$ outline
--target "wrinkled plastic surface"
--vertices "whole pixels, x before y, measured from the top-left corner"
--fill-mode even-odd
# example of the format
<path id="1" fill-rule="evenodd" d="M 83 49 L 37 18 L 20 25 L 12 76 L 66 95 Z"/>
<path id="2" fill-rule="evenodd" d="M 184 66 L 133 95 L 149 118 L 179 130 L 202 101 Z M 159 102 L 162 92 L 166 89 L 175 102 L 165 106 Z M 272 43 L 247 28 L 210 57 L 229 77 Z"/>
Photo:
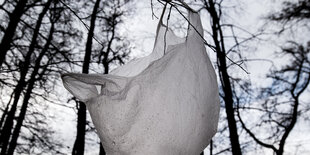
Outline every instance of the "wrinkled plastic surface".
<path id="1" fill-rule="evenodd" d="M 199 15 L 196 13 L 189 12 L 189 19 L 196 30 L 189 25 L 188 33 L 186 38 L 177 38 L 170 29 L 165 35 L 166 27 L 160 23 L 157 30 L 157 35 L 153 51 L 149 56 L 131 61 L 126 65 L 119 67 L 110 74 L 106 75 L 92 74 L 75 74 L 77 73 L 64 74 L 62 77 L 65 87 L 77 98 L 85 103 L 89 111 L 102 143 L 108 155 L 198 155 L 209 143 L 214 134 L 216 133 L 219 116 L 219 100 L 217 80 L 215 72 L 205 49 L 202 39 L 196 31 L 203 34 L 203 31 Z M 99 92 L 96 86 L 100 86 L 101 90 Z M 164 38 L 166 35 L 166 43 Z"/>

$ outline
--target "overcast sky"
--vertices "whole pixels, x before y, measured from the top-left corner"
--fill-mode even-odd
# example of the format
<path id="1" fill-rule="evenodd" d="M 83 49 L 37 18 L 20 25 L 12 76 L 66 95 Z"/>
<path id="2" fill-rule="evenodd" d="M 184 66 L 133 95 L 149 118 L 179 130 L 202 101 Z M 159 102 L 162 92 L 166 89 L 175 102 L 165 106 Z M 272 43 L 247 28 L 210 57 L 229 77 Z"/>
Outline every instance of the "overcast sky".
<path id="1" fill-rule="evenodd" d="M 151 52 L 153 47 L 156 29 L 158 22 L 157 18 L 152 18 L 150 0 L 144 1 L 139 1 L 137 0 L 127 8 L 133 8 L 134 12 L 129 17 L 125 18 L 125 22 L 120 32 L 125 35 L 131 40 L 135 48 L 132 54 L 132 58 L 139 57 L 147 55 Z M 231 3 L 224 2 L 225 5 L 232 8 L 235 6 L 241 6 L 241 8 L 237 7 L 234 11 L 229 11 L 225 20 L 229 23 L 235 24 L 255 34 L 267 21 L 262 18 L 270 12 L 278 10 L 280 8 L 279 1 L 261 0 L 260 1 L 254 0 L 241 0 L 239 1 L 234 1 Z M 49 121 L 51 125 L 56 131 L 56 139 L 64 142 L 67 147 L 65 151 L 71 152 L 75 137 L 76 123 L 76 111 L 71 104 L 72 108 L 65 108 L 61 106 L 53 104 L 47 112 L 48 115 L 53 116 Z M 248 50 L 253 52 L 246 54 L 247 58 L 270 59 L 283 63 L 283 59 L 274 60 L 273 52 L 279 50 L 279 45 L 288 39 L 297 39 L 301 40 L 308 35 L 300 36 L 291 36 L 287 35 L 278 39 L 268 36 L 262 36 L 263 39 L 270 39 L 270 41 L 250 42 Z M 297 154 L 309 154 L 310 150 L 309 146 L 310 136 L 310 126 L 309 122 L 300 121 L 294 129 L 288 140 L 288 144 L 292 150 L 285 150 L 290 154 L 294 154 L 297 150 Z M 269 62 L 252 62 L 246 67 L 250 74 L 248 75 L 240 70 L 236 73 L 245 78 L 251 80 L 253 84 L 264 85 L 264 74 L 270 69 L 271 65 Z M 97 154 L 99 148 L 96 143 L 99 142 L 98 137 L 95 142 L 87 138 L 86 154 Z M 69 93 L 64 93 L 56 93 L 54 97 L 59 99 L 59 104 L 65 104 L 66 100 L 70 97 Z M 157 4 L 157 0 L 153 0 L 155 4 L 155 13 L 159 18 L 161 11 L 161 5 Z M 207 28 L 208 22 L 207 17 L 202 13 L 202 19 L 203 23 Z M 215 62 L 215 54 L 208 48 L 208 52 L 213 62 Z M 62 87 L 62 83 L 58 83 L 58 87 Z M 180 31 L 177 35 L 183 35 Z M 100 34 L 96 37 L 100 39 Z M 210 40 L 206 35 L 206 40 Z M 93 135 L 89 137 L 96 137 L 96 135 Z M 226 44 L 233 44 L 229 42 Z M 183 18 L 179 16 L 178 18 Z"/>

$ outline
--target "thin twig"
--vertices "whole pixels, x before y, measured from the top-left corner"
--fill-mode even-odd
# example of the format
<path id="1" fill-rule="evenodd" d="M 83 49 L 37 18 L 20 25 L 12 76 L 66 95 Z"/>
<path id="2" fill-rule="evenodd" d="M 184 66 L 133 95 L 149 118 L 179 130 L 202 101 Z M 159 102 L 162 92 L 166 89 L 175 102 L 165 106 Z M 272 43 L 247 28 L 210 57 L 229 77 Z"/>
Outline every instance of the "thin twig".
<path id="1" fill-rule="evenodd" d="M 225 57 L 234 64 L 236 65 L 243 70 L 246 74 L 250 74 L 247 70 L 242 67 L 241 64 L 239 64 L 230 59 L 226 54 Z"/>
<path id="2" fill-rule="evenodd" d="M 61 0 L 59 0 L 62 4 L 72 12 L 80 21 L 85 27 L 89 32 L 89 27 L 78 15 L 73 9 L 72 10 L 70 6 L 69 6 Z"/>
<path id="3" fill-rule="evenodd" d="M 151 7 L 152 15 L 152 19 L 153 21 L 154 17 L 157 19 L 159 18 L 155 15 L 153 5 L 153 0 L 151 0 Z"/>
<path id="4" fill-rule="evenodd" d="M 170 7 L 167 19 L 167 23 L 165 32 L 164 37 L 164 55 L 166 52 L 166 45 L 167 47 L 166 43 L 167 45 L 166 41 L 166 37 L 168 29 L 169 29 L 168 26 L 169 21 L 171 13 L 172 7 L 171 5 Z"/>

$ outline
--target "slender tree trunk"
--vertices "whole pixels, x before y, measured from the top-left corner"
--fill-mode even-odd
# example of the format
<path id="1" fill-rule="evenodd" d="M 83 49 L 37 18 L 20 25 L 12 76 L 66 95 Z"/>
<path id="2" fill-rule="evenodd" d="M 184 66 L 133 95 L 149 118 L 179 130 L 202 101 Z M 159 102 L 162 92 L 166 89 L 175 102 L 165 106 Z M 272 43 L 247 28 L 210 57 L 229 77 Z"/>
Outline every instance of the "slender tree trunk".
<path id="1" fill-rule="evenodd" d="M 213 140 L 211 138 L 210 145 L 210 155 L 213 155 Z"/>
<path id="2" fill-rule="evenodd" d="M 106 153 L 101 143 L 100 142 L 100 146 L 99 155 L 106 155 Z"/>
<path id="3" fill-rule="evenodd" d="M 72 152 L 72 155 L 82 155 L 84 154 L 85 138 L 85 134 L 86 128 L 85 130 L 86 122 L 86 108 L 83 102 L 77 102 L 77 103 L 79 106 L 78 113 L 77 130 L 77 134 L 76 138 Z"/>
<path id="4" fill-rule="evenodd" d="M 284 148 L 286 140 L 293 129 L 297 121 L 298 115 L 299 101 L 299 97 L 302 92 L 307 88 L 310 82 L 310 72 L 309 75 L 308 80 L 306 80 L 307 82 L 303 85 L 305 86 L 301 86 L 302 88 L 297 93 L 296 89 L 301 76 L 304 63 L 304 61 L 303 59 L 299 66 L 295 82 L 292 87 L 293 87 L 291 91 L 290 90 L 291 95 L 294 100 L 290 124 L 287 126 L 285 131 L 281 139 L 279 144 L 279 148 L 277 152 L 277 155 L 283 155 L 284 151 Z"/>
<path id="5" fill-rule="evenodd" d="M 6 106 L 5 110 L 4 110 L 0 120 L 0 133 L 2 130 L 2 125 L 8 112 L 8 111 L 10 104 L 10 100 Z M 0 134 L 1 136 L 1 132 Z M 12 96 L 12 95 L 11 94 L 11 96 Z"/>
<path id="6" fill-rule="evenodd" d="M 11 131 L 13 124 L 13 122 L 17 105 L 19 98 L 23 89 L 23 85 L 25 84 L 25 80 L 23 77 L 19 82 L 15 89 L 15 91 L 14 100 L 11 108 L 6 119 L 4 126 L 2 130 L 0 138 L 2 146 L 1 153 L 1 155 L 6 155 L 7 146 L 9 141 L 9 139 L 11 135 Z"/>
<path id="7" fill-rule="evenodd" d="M 14 10 L 10 15 L 9 13 L 9 20 L 10 20 L 0 44 L 0 70 L 5 59 L 5 55 L 6 56 L 8 50 L 10 49 L 12 40 L 14 36 L 17 26 L 24 11 L 25 5 L 26 7 L 27 0 L 19 0 Z"/>
<path id="8" fill-rule="evenodd" d="M 72 152 L 73 155 L 82 155 L 84 154 L 85 140 L 86 117 L 86 107 L 84 103 L 80 102 L 76 103 L 79 104 L 77 126 L 77 134 L 76 138 Z M 100 1 L 101 0 L 96 0 L 92 13 L 91 18 L 90 26 L 87 39 L 84 60 L 83 64 L 82 73 L 84 73 L 88 74 L 89 66 L 91 57 L 92 47 L 92 41 L 94 33 L 96 17 L 97 17 L 97 11 L 99 7 Z"/>
<path id="9" fill-rule="evenodd" d="M 299 100 L 298 97 L 293 96 L 294 100 L 295 100 L 294 103 L 292 118 L 292 119 L 288 127 L 287 127 L 285 132 L 280 141 L 278 153 L 277 151 L 277 155 L 283 155 L 284 151 L 284 148 L 286 140 L 290 133 L 293 129 L 297 121 L 298 113 Z"/>
<path id="10" fill-rule="evenodd" d="M 4 121 L 9 109 L 11 101 L 13 98 L 14 93 L 12 93 L 10 97 L 10 100 L 9 100 L 7 105 L 6 106 L 5 111 L 4 109 L 3 113 L 1 117 L 0 124 L 0 134 L 1 136 L 2 126 Z"/>
<path id="11" fill-rule="evenodd" d="M 29 81 L 26 93 L 22 104 L 21 111 L 18 118 L 17 123 L 13 132 L 12 139 L 11 139 L 8 151 L 8 155 L 13 155 L 15 149 L 17 144 L 17 140 L 19 136 L 20 130 L 22 126 L 27 110 L 28 104 L 31 97 L 32 91 L 34 87 L 34 85 L 36 81 L 36 77 L 38 74 L 40 67 L 41 61 L 43 57 L 47 51 L 51 43 L 53 34 L 54 32 L 54 23 L 52 23 L 49 35 L 45 45 L 41 52 L 36 60 L 35 68 L 34 69 L 31 75 L 31 77 Z M 41 72 L 40 76 L 43 76 L 44 72 L 43 70 L 42 73 Z"/>
<path id="12" fill-rule="evenodd" d="M 224 97 L 225 107 L 227 118 L 229 128 L 231 147 L 232 145 L 232 154 L 235 155 L 242 155 L 239 140 L 234 112 L 233 103 L 233 98 L 231 85 L 228 73 L 227 74 L 226 53 L 224 43 L 224 39 L 220 23 L 220 20 L 218 14 L 216 10 L 214 1 L 212 0 L 208 0 L 209 4 L 206 9 L 208 10 L 211 17 L 212 23 L 211 22 L 212 26 L 213 42 L 214 41 L 217 53 L 217 58 L 219 69 L 219 74 L 221 82 L 222 89 L 224 93 Z"/>
<path id="13" fill-rule="evenodd" d="M 15 86 L 14 95 L 14 100 L 11 108 L 6 119 L 4 126 L 2 132 L 1 130 L 0 142 L 2 145 L 1 155 L 5 155 L 7 150 L 7 146 L 11 135 L 11 132 L 13 125 L 14 118 L 17 107 L 18 102 L 22 92 L 26 84 L 26 76 L 29 68 L 31 56 L 34 52 L 35 46 L 37 43 L 37 39 L 39 32 L 39 30 L 41 26 L 42 20 L 47 11 L 52 0 L 49 0 L 40 14 L 38 19 L 37 22 L 28 51 L 25 57 L 24 63 L 20 63 L 22 64 L 20 74 L 20 78 L 16 87 Z"/>

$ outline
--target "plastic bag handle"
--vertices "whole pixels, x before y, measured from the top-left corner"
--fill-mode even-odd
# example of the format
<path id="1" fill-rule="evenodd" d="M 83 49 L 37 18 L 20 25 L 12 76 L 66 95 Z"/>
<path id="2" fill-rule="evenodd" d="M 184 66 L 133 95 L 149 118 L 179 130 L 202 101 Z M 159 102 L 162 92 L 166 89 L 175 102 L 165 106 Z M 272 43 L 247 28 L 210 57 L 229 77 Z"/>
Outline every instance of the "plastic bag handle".
<path id="1" fill-rule="evenodd" d="M 203 30 L 199 14 L 187 5 L 186 3 L 182 2 L 184 8 L 186 8 L 188 13 L 187 17 L 184 15 L 175 7 L 179 13 L 183 16 L 188 23 L 187 35 L 186 35 L 185 39 L 190 37 L 193 38 L 201 39 L 203 35 Z M 163 47 L 158 47 L 158 43 L 161 42 L 163 36 L 162 36 L 164 32 L 165 31 L 171 34 L 171 33 L 174 35 L 173 31 L 170 28 L 163 24 L 163 19 L 167 6 L 168 3 L 166 3 L 161 14 L 157 28 L 155 39 L 155 41 L 153 51 L 152 53 L 162 56 L 164 53 L 161 52 L 166 50 L 161 48 Z M 167 45 L 170 43 L 166 43 Z M 156 51 L 158 52 L 153 52 Z"/>
<path id="2" fill-rule="evenodd" d="M 197 34 L 199 37 L 202 36 L 203 36 L 203 30 L 200 17 L 197 11 L 194 10 L 184 2 L 182 1 L 179 2 L 183 5 L 183 6 L 188 12 L 188 13 L 187 17 L 183 15 L 182 16 L 187 19 L 188 25 L 187 35 L 186 37 Z M 166 29 L 170 29 L 165 25 L 163 23 L 163 16 L 164 16 L 167 5 L 167 2 L 164 6 L 163 10 L 161 14 L 157 28 L 155 42 L 157 42 L 159 35 L 159 33 L 161 26 L 165 27 Z M 178 11 L 181 13 L 179 10 Z"/>
<path id="3" fill-rule="evenodd" d="M 200 38 L 201 38 L 202 35 L 203 37 L 203 29 L 200 17 L 198 13 L 199 12 L 195 12 L 189 11 L 189 19 L 188 21 L 189 23 L 187 36 L 196 36 Z"/>
<path id="4" fill-rule="evenodd" d="M 156 46 L 157 41 L 159 38 L 159 33 L 160 29 L 162 26 L 165 27 L 167 29 L 169 28 L 165 26 L 164 26 L 163 21 L 163 16 L 164 16 L 167 5 L 167 2 L 164 6 L 163 10 L 160 17 L 159 22 L 157 26 L 156 35 L 155 40 L 155 44 Z"/>

